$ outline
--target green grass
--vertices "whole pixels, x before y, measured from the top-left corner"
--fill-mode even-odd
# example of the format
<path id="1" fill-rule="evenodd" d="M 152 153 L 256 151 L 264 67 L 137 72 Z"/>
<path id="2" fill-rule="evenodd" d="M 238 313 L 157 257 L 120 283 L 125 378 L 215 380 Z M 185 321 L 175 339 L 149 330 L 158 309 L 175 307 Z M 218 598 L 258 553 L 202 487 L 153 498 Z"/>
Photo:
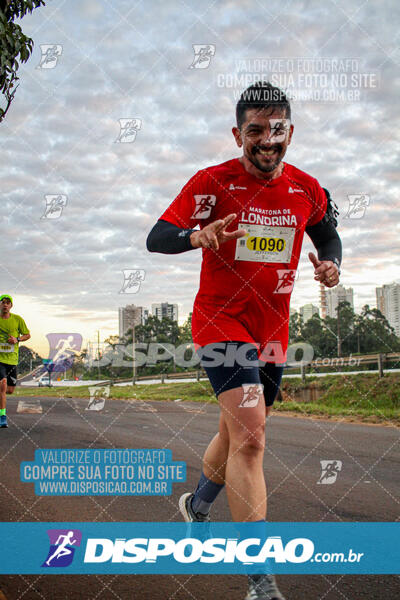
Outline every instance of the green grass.
<path id="1" fill-rule="evenodd" d="M 285 394 L 285 402 L 275 404 L 278 411 L 287 411 L 311 415 L 333 417 L 346 417 L 364 421 L 377 423 L 387 421 L 400 424 L 400 374 L 386 374 L 381 380 L 377 374 L 360 374 L 356 375 L 327 376 L 323 378 L 309 377 L 305 386 L 300 379 L 285 379 L 281 388 Z M 298 401 L 304 388 L 310 389 L 315 387 L 316 400 L 306 402 Z"/>
<path id="2" fill-rule="evenodd" d="M 374 423 L 388 422 L 400 425 L 400 374 L 386 374 L 380 380 L 377 374 L 342 375 L 340 376 L 330 375 L 323 378 L 309 376 L 305 385 L 300 378 L 283 379 L 282 389 L 284 400 L 273 405 L 277 412 L 295 413 L 299 415 L 332 418 L 343 418 Z M 136 399 L 146 401 L 173 401 L 179 398 L 184 401 L 199 402 L 217 402 L 208 381 L 188 383 L 172 383 L 116 387 L 112 386 L 110 397 L 117 399 Z M 89 398 L 88 386 L 61 388 L 34 388 L 18 387 L 13 396 L 83 397 Z M 306 401 L 302 400 L 303 390 L 314 390 L 312 400 Z"/>

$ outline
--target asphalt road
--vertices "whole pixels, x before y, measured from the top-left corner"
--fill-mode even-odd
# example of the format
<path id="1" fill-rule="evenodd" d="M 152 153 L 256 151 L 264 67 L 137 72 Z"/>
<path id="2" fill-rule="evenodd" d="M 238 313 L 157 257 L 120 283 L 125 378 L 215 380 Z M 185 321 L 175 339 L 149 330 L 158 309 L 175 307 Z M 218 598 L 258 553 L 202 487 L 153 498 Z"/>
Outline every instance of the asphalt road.
<path id="1" fill-rule="evenodd" d="M 0 516 L 2 521 L 181 521 L 177 506 L 178 498 L 183 492 L 194 488 L 200 475 L 201 457 L 217 426 L 218 408 L 214 405 L 166 402 L 107 401 L 102 412 L 87 411 L 88 400 L 39 398 L 42 413 L 17 413 L 18 399 L 10 398 L 7 410 L 10 428 L 0 430 Z M 269 494 L 269 520 L 274 521 L 394 521 L 399 519 L 399 428 L 372 426 L 273 415 L 268 422 L 265 470 Z M 89 448 L 170 448 L 174 459 L 187 462 L 187 484 L 174 484 L 172 497 L 37 497 L 32 485 L 19 481 L 19 462 L 33 459 L 36 448 Z M 241 576 L 179 576 L 171 575 L 137 576 L 15 575 L 0 577 L 0 588 L 8 600 L 65 600 L 69 599 L 134 600 L 211 600 L 217 599 L 242 600 L 246 594 L 246 579 Z M 286 600 L 378 600 L 400 598 L 400 579 L 395 576 L 277 576 Z M 320 460 L 342 461 L 342 468 L 334 485 L 317 484 L 321 474 Z M 211 512 L 215 521 L 230 521 L 225 492 L 221 492 Z"/>

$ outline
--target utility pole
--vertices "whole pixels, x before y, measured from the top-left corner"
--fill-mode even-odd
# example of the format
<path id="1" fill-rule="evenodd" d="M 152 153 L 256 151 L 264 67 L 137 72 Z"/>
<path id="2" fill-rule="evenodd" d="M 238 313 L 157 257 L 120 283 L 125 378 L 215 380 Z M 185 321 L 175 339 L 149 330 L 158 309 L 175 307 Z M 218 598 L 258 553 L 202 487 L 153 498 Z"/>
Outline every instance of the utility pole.
<path id="1" fill-rule="evenodd" d="M 133 322 L 132 331 L 132 385 L 135 385 L 136 379 L 136 371 L 135 350 L 135 325 Z"/>
<path id="2" fill-rule="evenodd" d="M 97 352 L 98 370 L 98 379 L 100 379 L 100 333 L 98 329 L 97 334 Z"/>
<path id="3" fill-rule="evenodd" d="M 338 302 L 337 311 L 337 351 L 338 357 L 341 357 L 341 346 L 340 327 L 340 315 L 339 304 Z"/>
<path id="4" fill-rule="evenodd" d="M 90 340 L 88 340 L 87 345 L 87 353 L 86 357 L 87 359 L 87 368 L 88 370 L 92 368 L 92 364 L 91 363 L 92 359 L 91 352 L 91 344 Z"/>

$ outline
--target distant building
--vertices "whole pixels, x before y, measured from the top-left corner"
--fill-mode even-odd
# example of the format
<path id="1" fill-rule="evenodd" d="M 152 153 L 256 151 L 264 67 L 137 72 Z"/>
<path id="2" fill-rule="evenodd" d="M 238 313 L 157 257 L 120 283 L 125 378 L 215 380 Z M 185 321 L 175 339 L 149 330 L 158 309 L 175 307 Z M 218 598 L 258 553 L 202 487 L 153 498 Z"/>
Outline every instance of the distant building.
<path id="1" fill-rule="evenodd" d="M 169 318 L 175 321 L 178 321 L 178 304 L 161 303 L 157 304 L 153 303 L 152 306 L 152 314 L 160 320 L 164 318 Z"/>
<path id="2" fill-rule="evenodd" d="M 124 307 L 120 307 L 118 310 L 119 316 L 119 336 L 120 338 L 124 337 L 128 330 L 133 328 L 134 326 L 141 325 L 145 323 L 148 317 L 149 312 L 148 309 L 131 304 Z"/>
<path id="3" fill-rule="evenodd" d="M 309 303 L 300 307 L 299 311 L 301 317 L 303 321 L 303 323 L 306 323 L 315 314 L 319 315 L 319 308 L 311 303 Z"/>
<path id="4" fill-rule="evenodd" d="M 354 310 L 353 292 L 353 288 L 346 288 L 340 284 L 335 287 L 331 289 L 327 289 L 325 293 L 326 301 L 326 316 L 333 318 L 337 318 L 337 308 L 339 303 L 344 302 L 348 302 Z"/>
<path id="5" fill-rule="evenodd" d="M 396 283 L 388 284 L 376 289 L 376 295 L 377 307 L 387 319 L 389 323 L 395 330 L 397 336 L 400 336 L 400 284 Z"/>
<path id="6" fill-rule="evenodd" d="M 320 290 L 320 297 L 321 315 L 321 319 L 325 319 L 327 315 L 327 306 L 326 293 L 326 289 L 324 285 L 320 282 L 319 286 Z"/>

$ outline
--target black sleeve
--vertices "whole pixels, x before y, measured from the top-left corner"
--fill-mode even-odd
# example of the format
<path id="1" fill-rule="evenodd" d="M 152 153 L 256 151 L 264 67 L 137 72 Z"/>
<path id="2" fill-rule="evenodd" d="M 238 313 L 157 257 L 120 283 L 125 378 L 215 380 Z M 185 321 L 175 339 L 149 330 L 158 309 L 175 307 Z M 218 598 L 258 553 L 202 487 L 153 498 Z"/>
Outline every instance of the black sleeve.
<path id="1" fill-rule="evenodd" d="M 312 226 L 306 227 L 306 231 L 313 243 L 318 253 L 319 260 L 331 260 L 340 268 L 342 257 L 342 246 L 340 238 L 334 226 L 331 222 L 323 222 L 322 221 Z"/>
<path id="2" fill-rule="evenodd" d="M 190 236 L 194 229 L 182 229 L 160 218 L 150 232 L 147 238 L 146 244 L 148 251 L 169 254 L 175 254 L 185 252 L 193 249 L 190 240 Z"/>
<path id="3" fill-rule="evenodd" d="M 332 199 L 328 190 L 324 188 L 323 189 L 327 198 L 327 208 L 324 217 L 315 225 L 306 227 L 306 231 L 313 243 L 318 253 L 319 260 L 330 260 L 334 262 L 340 270 L 342 255 L 342 246 L 341 241 L 336 229 L 338 223 L 337 218 L 339 214 L 338 207 Z"/>

